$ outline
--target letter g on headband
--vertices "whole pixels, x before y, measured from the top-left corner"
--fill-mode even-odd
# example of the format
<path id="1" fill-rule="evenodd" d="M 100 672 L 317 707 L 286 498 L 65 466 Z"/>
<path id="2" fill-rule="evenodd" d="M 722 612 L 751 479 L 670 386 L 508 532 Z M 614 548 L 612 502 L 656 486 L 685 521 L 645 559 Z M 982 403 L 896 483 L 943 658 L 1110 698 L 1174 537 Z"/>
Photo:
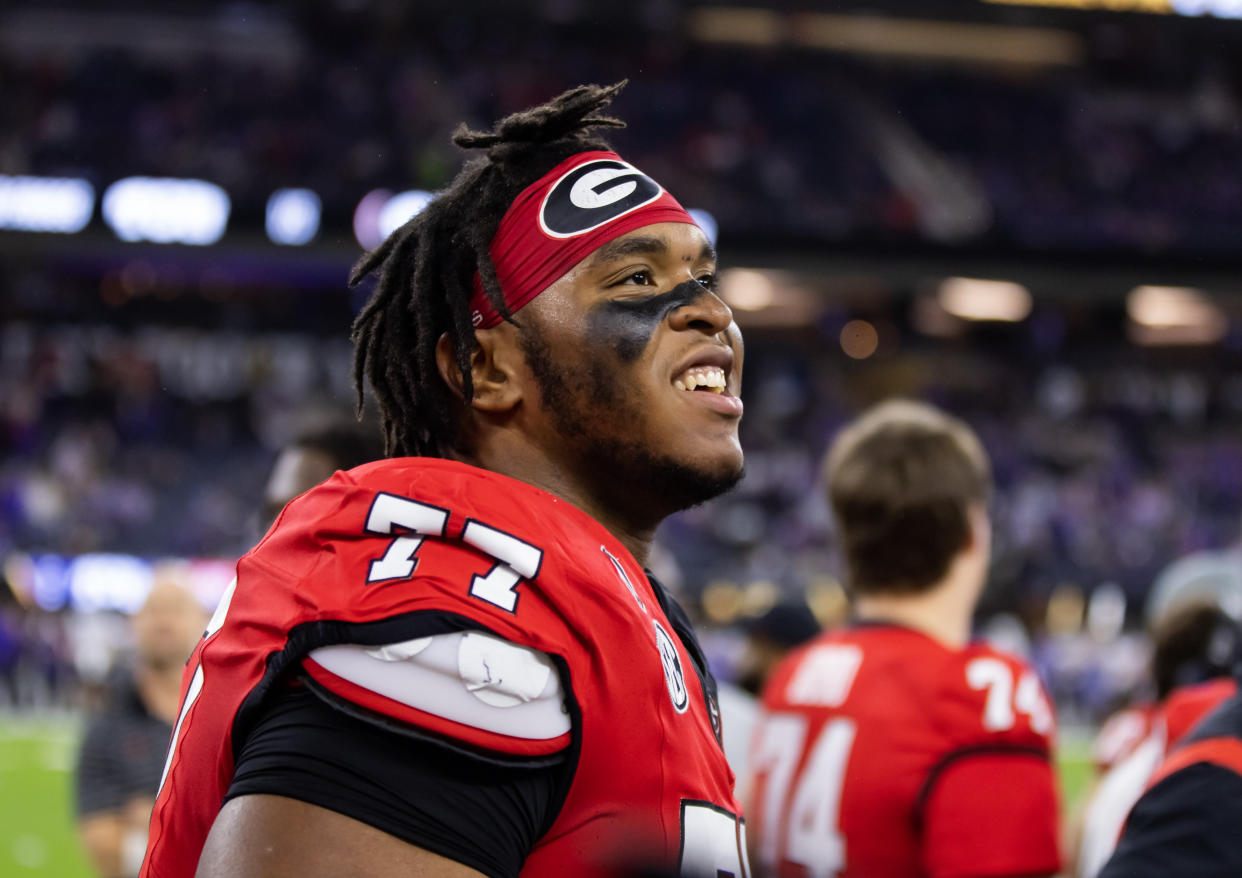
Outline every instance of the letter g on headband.
<path id="1" fill-rule="evenodd" d="M 696 223 L 685 209 L 655 181 L 610 151 L 589 151 L 570 156 L 519 194 L 503 216 L 489 249 L 505 301 L 511 313 L 519 310 L 598 247 L 635 229 L 662 222 Z M 503 319 L 484 293 L 481 280 L 476 273 L 471 304 L 472 324 L 477 328 L 492 328 Z"/>

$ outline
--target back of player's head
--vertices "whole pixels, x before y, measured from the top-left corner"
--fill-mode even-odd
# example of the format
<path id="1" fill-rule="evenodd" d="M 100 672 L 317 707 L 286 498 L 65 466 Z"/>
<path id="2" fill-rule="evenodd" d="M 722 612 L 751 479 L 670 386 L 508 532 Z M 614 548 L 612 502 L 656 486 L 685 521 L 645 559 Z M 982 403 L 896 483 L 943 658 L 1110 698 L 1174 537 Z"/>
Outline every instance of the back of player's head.
<path id="1" fill-rule="evenodd" d="M 855 593 L 916 594 L 941 581 L 953 560 L 971 541 L 970 506 L 987 502 L 991 492 L 990 463 L 975 433 L 963 422 L 931 406 L 911 401 L 891 401 L 871 409 L 841 431 L 827 454 L 825 470 L 827 493 L 837 524 L 851 588 Z"/>
<path id="2" fill-rule="evenodd" d="M 363 425 L 353 421 L 339 419 L 308 427 L 297 434 L 287 447 L 319 452 L 329 460 L 334 470 L 347 470 L 383 457 L 383 445 L 372 424 Z"/>
<path id="3" fill-rule="evenodd" d="M 469 359 L 476 346 L 473 323 L 476 276 L 486 302 L 505 320 L 511 317 L 489 249 L 504 215 L 521 192 L 570 156 L 592 150 L 608 150 L 608 144 L 590 133 L 596 127 L 622 127 L 622 122 L 598 114 L 624 86 L 623 82 L 606 87 L 588 85 L 572 89 L 545 104 L 504 118 L 486 133 L 459 128 L 452 139 L 461 148 L 487 150 L 485 155 L 468 161 L 448 187 L 423 210 L 354 266 L 351 285 L 378 269 L 378 282 L 373 295 L 354 323 L 355 383 L 361 407 L 364 383 L 370 382 L 378 401 L 387 454 L 441 456 L 456 447 L 458 399 L 439 374 L 435 345 L 447 333 L 461 379 L 461 392 L 467 403 L 474 394 Z"/>
<path id="4" fill-rule="evenodd" d="M 383 444 L 370 421 L 364 424 L 344 418 L 333 418 L 306 426 L 282 449 L 273 465 L 264 488 L 261 527 L 267 528 L 289 501 L 328 478 L 337 470 L 346 470 L 383 457 Z"/>
<path id="5" fill-rule="evenodd" d="M 1232 673 L 1239 658 L 1240 641 L 1238 623 L 1215 602 L 1203 601 L 1185 605 L 1168 613 L 1152 629 L 1153 650 L 1151 664 L 1157 697 L 1161 700 L 1177 687 L 1202 682 Z"/>

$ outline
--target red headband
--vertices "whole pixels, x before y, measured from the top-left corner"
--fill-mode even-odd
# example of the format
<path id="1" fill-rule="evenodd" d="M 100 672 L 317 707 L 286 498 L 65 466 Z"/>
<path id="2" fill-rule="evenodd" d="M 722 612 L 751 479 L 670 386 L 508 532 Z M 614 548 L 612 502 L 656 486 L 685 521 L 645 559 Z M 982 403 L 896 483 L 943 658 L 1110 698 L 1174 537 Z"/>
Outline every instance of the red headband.
<path id="1" fill-rule="evenodd" d="M 695 223 L 683 207 L 657 183 L 610 151 L 589 151 L 569 157 L 520 193 L 503 216 L 489 249 L 504 298 L 511 312 L 517 312 L 596 248 L 639 227 L 662 222 Z M 501 317 L 485 294 L 480 277 L 476 273 L 471 304 L 473 326 L 487 329 L 500 323 Z"/>

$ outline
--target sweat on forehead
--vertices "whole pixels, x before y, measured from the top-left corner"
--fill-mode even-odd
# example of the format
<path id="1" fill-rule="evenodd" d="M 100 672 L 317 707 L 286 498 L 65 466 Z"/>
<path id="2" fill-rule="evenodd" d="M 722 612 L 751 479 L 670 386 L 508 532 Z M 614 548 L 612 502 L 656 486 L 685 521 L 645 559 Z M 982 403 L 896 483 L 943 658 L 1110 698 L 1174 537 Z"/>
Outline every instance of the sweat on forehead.
<path id="1" fill-rule="evenodd" d="M 501 220 L 489 249 L 505 302 L 511 313 L 519 310 L 594 250 L 635 229 L 663 222 L 695 223 L 682 206 L 657 183 L 610 151 L 588 151 L 571 156 L 521 192 Z M 496 326 L 502 319 L 484 292 L 481 278 L 476 275 L 471 303 L 472 323 L 477 329 Z"/>

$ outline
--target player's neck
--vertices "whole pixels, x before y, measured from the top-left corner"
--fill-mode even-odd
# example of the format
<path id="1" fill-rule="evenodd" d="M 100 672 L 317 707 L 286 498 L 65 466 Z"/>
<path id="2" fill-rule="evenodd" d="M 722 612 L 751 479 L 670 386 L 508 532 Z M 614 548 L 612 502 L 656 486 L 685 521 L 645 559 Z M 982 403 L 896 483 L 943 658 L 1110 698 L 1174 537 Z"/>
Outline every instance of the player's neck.
<path id="1" fill-rule="evenodd" d="M 645 566 L 659 520 L 634 521 L 598 496 L 589 485 L 578 479 L 558 461 L 552 459 L 530 444 L 509 442 L 502 447 L 480 447 L 474 455 L 460 458 L 465 462 L 530 484 L 565 501 L 587 514 L 612 534 L 641 566 Z"/>
<path id="2" fill-rule="evenodd" d="M 951 569 L 948 576 L 926 592 L 914 595 L 893 595 L 883 594 L 861 595 L 855 599 L 855 615 L 861 621 L 887 621 L 905 626 L 925 634 L 951 649 L 961 649 L 969 643 L 972 617 L 980 586 L 968 579 L 964 572 Z"/>

